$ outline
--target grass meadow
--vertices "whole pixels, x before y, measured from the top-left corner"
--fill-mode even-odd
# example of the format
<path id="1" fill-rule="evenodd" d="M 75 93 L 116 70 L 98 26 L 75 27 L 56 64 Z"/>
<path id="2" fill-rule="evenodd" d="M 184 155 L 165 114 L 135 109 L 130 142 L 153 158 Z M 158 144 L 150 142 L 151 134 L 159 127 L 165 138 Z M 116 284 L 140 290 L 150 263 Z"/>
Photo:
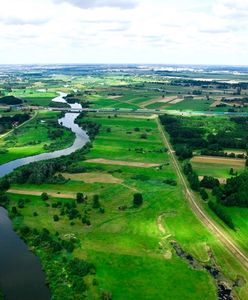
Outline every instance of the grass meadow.
<path id="1" fill-rule="evenodd" d="M 22 185 L 12 185 L 12 189 L 26 190 L 26 195 L 9 194 L 13 205 L 21 198 L 25 197 L 32 201 L 20 210 L 23 216 L 15 219 L 16 224 L 24 224 L 40 229 L 45 227 L 53 232 L 57 232 L 62 236 L 73 233 L 80 241 L 80 247 L 75 250 L 73 255 L 82 258 L 86 258 L 95 264 L 96 270 L 97 285 L 93 285 L 89 278 L 89 299 L 96 299 L 98 294 L 104 290 L 110 291 L 115 299 L 217 299 L 217 290 L 213 279 L 206 271 L 190 268 L 187 262 L 178 257 L 171 246 L 170 241 L 176 240 L 181 246 L 186 251 L 202 262 L 208 263 L 210 250 L 214 255 L 217 263 L 221 268 L 227 279 L 235 279 L 237 275 L 242 275 L 247 282 L 248 275 L 234 259 L 221 245 L 212 234 L 208 232 L 192 212 L 187 204 L 180 184 L 172 166 L 168 154 L 164 151 L 160 153 L 156 151 L 164 148 L 155 120 L 144 118 L 124 117 L 110 118 L 106 116 L 97 117 L 92 113 L 87 119 L 101 124 L 101 129 L 94 142 L 91 152 L 87 155 L 86 159 L 101 158 L 122 161 L 132 161 L 148 163 L 154 162 L 164 166 L 160 168 L 144 168 L 110 165 L 80 161 L 77 164 L 96 176 L 95 182 L 87 182 L 79 178 L 70 180 L 64 184 Z M 80 212 L 87 210 L 91 224 L 90 226 L 82 224 L 81 220 L 74 220 L 74 224 L 65 216 L 61 216 L 58 222 L 53 222 L 53 214 L 59 214 L 59 209 L 51 207 L 55 201 L 74 201 L 70 199 L 63 199 L 58 196 L 63 193 L 74 194 L 78 192 L 84 192 L 88 197 L 86 203 L 76 205 Z M 33 191 L 56 193 L 57 197 L 48 199 L 49 207 L 37 196 L 32 195 Z M 135 192 L 141 192 L 145 201 L 139 209 L 132 208 L 132 199 Z M 97 210 L 92 208 L 92 199 L 95 194 L 99 194 L 101 206 L 105 209 L 105 213 L 101 213 Z M 248 289 L 245 285 L 236 289 L 241 299 L 248 299 Z M 176 187 L 164 183 L 164 179 L 171 179 L 177 182 Z M 109 174 L 116 179 L 116 183 L 108 182 Z M 141 138 L 141 134 L 147 134 L 146 140 Z M 138 154 L 135 148 L 144 149 Z M 34 212 L 38 213 L 38 217 L 33 217 Z"/>

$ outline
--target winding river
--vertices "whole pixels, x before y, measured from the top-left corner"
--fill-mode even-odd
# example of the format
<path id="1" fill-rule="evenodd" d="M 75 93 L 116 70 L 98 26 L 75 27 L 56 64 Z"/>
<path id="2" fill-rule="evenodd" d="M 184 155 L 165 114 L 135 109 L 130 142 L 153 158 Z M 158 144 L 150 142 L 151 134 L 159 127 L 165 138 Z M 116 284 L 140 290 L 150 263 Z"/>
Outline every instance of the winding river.
<path id="1" fill-rule="evenodd" d="M 5 209 L 0 207 L 0 288 L 3 292 L 7 300 L 47 300 L 51 298 L 49 290 L 45 283 L 45 275 L 42 270 L 39 258 L 35 256 L 13 230 L 12 224 Z M 73 145 L 65 149 L 19 159 L 7 163 L 0 166 L 0 178 L 8 174 L 18 167 L 34 162 L 44 160 L 60 157 L 64 155 L 68 155 L 83 147 L 89 140 L 89 138 L 86 133 L 75 123 L 75 119 L 78 117 L 79 113 L 66 113 L 64 117 L 58 120 L 59 123 L 65 127 L 70 129 L 75 135 L 75 139 Z M 53 99 L 54 102 L 66 102 L 64 98 L 65 93 L 59 92 L 59 96 Z M 80 104 L 76 103 L 74 104 L 69 104 L 72 109 L 81 108 Z"/>
<path id="2" fill-rule="evenodd" d="M 60 157 L 64 155 L 68 155 L 83 147 L 89 140 L 89 139 L 85 131 L 80 128 L 74 121 L 78 117 L 79 113 L 66 113 L 64 117 L 58 120 L 58 122 L 67 128 L 71 129 L 72 132 L 75 133 L 76 137 L 72 146 L 68 148 L 62 150 L 58 150 L 53 152 L 36 155 L 11 161 L 0 166 L 0 178 L 8 174 L 18 167 L 34 162 L 44 160 L 56 158 Z M 63 97 L 67 94 L 60 92 L 60 96 L 53 99 L 54 102 L 58 102 L 67 103 Z M 78 109 L 82 108 L 80 104 L 77 103 L 73 104 L 69 104 L 72 109 Z"/>

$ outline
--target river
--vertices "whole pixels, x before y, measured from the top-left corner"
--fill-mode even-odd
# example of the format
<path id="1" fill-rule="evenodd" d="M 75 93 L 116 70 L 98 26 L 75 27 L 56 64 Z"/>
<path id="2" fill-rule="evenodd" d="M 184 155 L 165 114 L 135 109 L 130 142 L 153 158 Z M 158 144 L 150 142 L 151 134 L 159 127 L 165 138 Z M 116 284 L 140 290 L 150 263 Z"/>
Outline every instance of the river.
<path id="1" fill-rule="evenodd" d="M 49 290 L 45 283 L 45 275 L 42 270 L 39 258 L 35 256 L 13 230 L 11 221 L 8 217 L 6 210 L 0 207 L 0 288 L 3 292 L 7 300 L 48 300 L 51 298 Z M 68 155 L 83 147 L 89 140 L 89 138 L 84 130 L 83 130 L 75 123 L 75 119 L 78 117 L 79 113 L 66 113 L 64 117 L 58 120 L 59 124 L 70 129 L 75 135 L 75 139 L 73 145 L 65 149 L 19 159 L 7 163 L 0 166 L 0 178 L 8 174 L 18 167 L 33 162 L 56 158 L 64 155 Z M 53 99 L 54 102 L 66 102 L 63 97 L 67 95 L 65 93 L 59 92 L 59 96 Z M 69 104 L 72 109 L 81 108 L 80 104 L 76 103 L 74 104 Z"/>
<path id="2" fill-rule="evenodd" d="M 58 120 L 58 122 L 67 128 L 71 129 L 72 132 L 75 133 L 75 139 L 73 145 L 70 147 L 62 150 L 58 150 L 53 152 L 48 153 L 44 153 L 19 159 L 14 160 L 4 164 L 0 166 L 0 178 L 8 174 L 18 167 L 34 162 L 44 160 L 56 158 L 60 157 L 64 155 L 68 155 L 83 147 L 89 140 L 87 135 L 84 130 L 83 130 L 75 123 L 75 119 L 78 117 L 79 113 L 66 113 L 64 117 Z M 60 96 L 53 99 L 54 102 L 61 102 L 65 103 L 66 102 L 63 97 L 67 94 L 60 92 Z M 82 108 L 80 104 L 77 103 L 73 104 L 69 104 L 72 109 L 78 109 Z"/>

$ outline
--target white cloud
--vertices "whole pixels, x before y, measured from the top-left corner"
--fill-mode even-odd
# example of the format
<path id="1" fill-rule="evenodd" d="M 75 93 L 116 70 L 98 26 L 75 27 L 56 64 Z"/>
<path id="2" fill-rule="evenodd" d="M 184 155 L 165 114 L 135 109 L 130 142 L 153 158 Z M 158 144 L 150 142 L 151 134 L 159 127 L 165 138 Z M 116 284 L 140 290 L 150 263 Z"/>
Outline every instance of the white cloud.
<path id="1" fill-rule="evenodd" d="M 0 21 L 0 63 L 69 62 L 86 62 L 154 63 L 219 63 L 248 64 L 246 53 L 248 49 L 248 0 L 207 0 L 200 2 L 196 0 L 111 0 L 19 0 L 1 0 Z"/>
<path id="2" fill-rule="evenodd" d="M 128 9 L 132 8 L 136 6 L 137 2 L 136 0 L 52 0 L 56 3 L 64 3 L 66 2 L 78 7 L 85 9 L 89 8 L 102 7 L 115 7 L 123 9 Z"/>

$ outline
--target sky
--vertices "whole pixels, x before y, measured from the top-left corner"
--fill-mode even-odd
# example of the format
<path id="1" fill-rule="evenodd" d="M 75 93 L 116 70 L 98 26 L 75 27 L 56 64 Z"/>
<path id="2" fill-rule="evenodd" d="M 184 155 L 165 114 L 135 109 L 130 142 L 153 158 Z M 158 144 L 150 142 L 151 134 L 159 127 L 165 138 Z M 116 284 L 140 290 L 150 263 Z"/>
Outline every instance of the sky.
<path id="1" fill-rule="evenodd" d="M 248 65 L 248 0 L 0 0 L 0 63 L 4 64 L 91 63 L 101 63 L 174 64 L 214 64 L 237 65 Z"/>

